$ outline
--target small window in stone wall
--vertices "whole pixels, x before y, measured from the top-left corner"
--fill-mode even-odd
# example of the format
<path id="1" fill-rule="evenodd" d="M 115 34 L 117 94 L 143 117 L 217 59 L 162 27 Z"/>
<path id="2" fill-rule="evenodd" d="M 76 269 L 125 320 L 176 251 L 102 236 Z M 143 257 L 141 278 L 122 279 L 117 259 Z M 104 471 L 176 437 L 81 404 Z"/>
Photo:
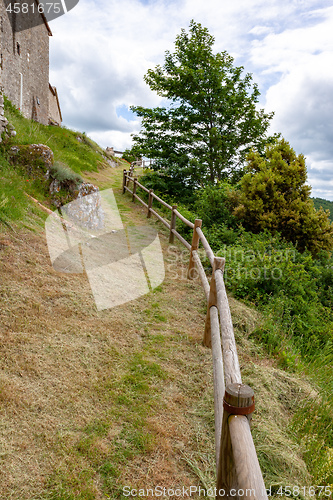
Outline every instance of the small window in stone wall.
<path id="1" fill-rule="evenodd" d="M 21 53 L 21 47 L 18 41 L 17 44 L 17 53 L 20 57 Z"/>
<path id="2" fill-rule="evenodd" d="M 0 59 L 0 68 L 2 71 L 3 67 L 3 54 L 1 54 Z"/>
<path id="3" fill-rule="evenodd" d="M 0 16 L 0 31 L 3 32 L 3 18 L 4 17 Z"/>

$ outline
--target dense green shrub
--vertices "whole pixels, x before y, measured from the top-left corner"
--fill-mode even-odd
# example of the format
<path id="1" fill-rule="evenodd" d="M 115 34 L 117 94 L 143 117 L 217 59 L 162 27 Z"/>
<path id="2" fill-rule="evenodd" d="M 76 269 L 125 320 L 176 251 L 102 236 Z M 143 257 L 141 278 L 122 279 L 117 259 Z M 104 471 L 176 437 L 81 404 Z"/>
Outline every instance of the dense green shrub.
<path id="1" fill-rule="evenodd" d="M 329 217 L 332 222 L 333 218 L 333 201 L 326 200 L 321 198 L 312 198 L 316 210 L 318 210 L 321 208 L 325 211 L 329 211 L 330 213 Z"/>
<path id="2" fill-rule="evenodd" d="M 317 217 L 311 202 L 308 198 L 309 190 L 304 184 L 306 177 L 305 165 L 302 157 L 296 158 L 295 154 L 288 144 L 282 141 L 279 145 L 271 148 L 267 154 L 272 160 L 272 164 L 262 157 L 252 156 L 258 164 L 257 172 L 263 172 L 262 163 L 269 166 L 280 184 L 294 188 L 295 192 L 284 196 L 277 196 L 277 183 L 269 181 L 268 170 L 264 172 L 267 181 L 262 190 L 261 197 L 266 199 L 267 206 L 271 204 L 269 212 L 263 212 L 267 220 L 277 220 L 276 225 L 259 232 L 261 225 L 256 226 L 257 234 L 246 230 L 232 213 L 231 201 L 240 196 L 227 182 L 195 190 L 195 200 L 191 203 L 178 204 L 178 208 L 185 217 L 192 221 L 199 217 L 203 222 L 203 230 L 215 253 L 226 258 L 225 281 L 228 288 L 238 298 L 246 301 L 261 309 L 264 320 L 253 334 L 264 343 L 268 349 L 278 355 L 284 364 L 291 367 L 299 356 L 314 356 L 333 340 L 333 275 L 332 260 L 328 252 L 320 249 L 320 238 L 316 239 L 315 232 L 312 232 L 311 254 L 302 240 L 288 241 L 285 232 L 281 235 L 278 231 L 279 206 L 277 198 L 285 210 L 294 209 L 296 214 L 298 203 L 305 204 L 311 216 Z M 178 193 L 179 198 L 172 196 L 172 203 L 183 199 L 181 191 L 175 188 L 176 180 L 154 172 L 146 176 L 145 184 L 163 196 Z M 251 193 L 250 184 L 254 181 L 253 189 L 258 190 L 259 185 L 254 180 L 255 168 L 245 182 L 250 190 L 245 190 L 242 195 L 245 204 L 245 194 Z M 192 231 L 183 224 L 178 221 L 177 228 L 190 242 Z M 253 210 L 253 222 L 257 221 L 256 215 L 263 205 L 250 198 Z M 279 176 L 275 170 L 274 164 L 279 164 Z M 282 178 L 282 170 L 288 178 Z M 245 186 L 240 182 L 240 189 Z M 272 192 L 268 193 L 270 187 Z"/>
<path id="3" fill-rule="evenodd" d="M 281 331 L 286 338 L 290 338 L 303 354 L 315 353 L 333 339 L 333 312 L 331 307 L 332 271 L 330 265 L 330 260 L 327 255 L 323 255 L 320 260 L 315 260 L 309 252 L 300 253 L 292 243 L 286 241 L 279 235 L 272 235 L 267 232 L 256 235 L 244 231 L 239 237 L 236 243 L 222 246 L 217 254 L 226 258 L 225 280 L 228 287 L 234 294 L 238 298 L 249 301 L 264 311 L 280 329 L 280 342 L 281 340 Z M 267 327 L 262 328 L 258 334 L 261 339 L 270 342 L 271 338 L 271 321 Z"/>
<path id="4" fill-rule="evenodd" d="M 215 185 L 209 185 L 203 188 L 199 189 L 195 192 L 196 197 L 194 204 L 194 211 L 199 214 L 203 222 L 203 226 L 208 228 L 214 225 L 214 226 L 223 225 L 223 227 L 231 227 L 235 228 L 237 225 L 237 219 L 231 212 L 231 208 L 229 198 L 229 194 L 232 188 L 227 182 L 220 182 Z"/>
<path id="5" fill-rule="evenodd" d="M 316 255 L 322 249 L 331 250 L 333 246 L 333 225 L 328 218 L 328 214 L 321 209 L 316 211 L 310 196 L 311 188 L 305 184 L 307 180 L 307 173 L 304 156 L 296 154 L 286 140 L 282 139 L 266 147 L 264 156 L 253 150 L 247 157 L 247 172 L 240 182 L 240 187 L 238 191 L 232 192 L 230 198 L 234 205 L 234 214 L 240 219 L 247 230 L 258 233 L 266 229 L 272 233 L 279 232 L 285 239 L 294 243 L 303 252 L 306 248 Z"/>
<path id="6" fill-rule="evenodd" d="M 238 240 L 240 236 L 244 230 L 241 225 L 237 228 L 231 228 L 224 224 L 213 224 L 207 228 L 204 225 L 203 231 L 210 244 L 210 245 L 214 252 L 216 252 L 221 249 L 221 245 L 234 245 Z"/>

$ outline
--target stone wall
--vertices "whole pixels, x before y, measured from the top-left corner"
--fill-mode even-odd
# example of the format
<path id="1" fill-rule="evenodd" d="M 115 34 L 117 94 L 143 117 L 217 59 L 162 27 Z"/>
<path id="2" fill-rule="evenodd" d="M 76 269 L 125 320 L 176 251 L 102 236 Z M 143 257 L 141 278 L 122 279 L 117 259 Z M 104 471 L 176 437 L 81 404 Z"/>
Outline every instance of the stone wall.
<path id="1" fill-rule="evenodd" d="M 49 85 L 49 123 L 53 125 L 61 125 L 62 119 L 59 101 L 57 92 L 56 88 Z"/>
<path id="2" fill-rule="evenodd" d="M 25 117 L 35 120 L 47 125 L 49 112 L 49 39 L 50 31 L 44 22 L 33 28 L 20 30 L 22 24 L 27 23 L 26 14 L 6 14 L 4 0 L 0 0 L 0 38 L 1 60 L 0 79 L 5 94 L 14 105 L 19 108 Z M 16 16 L 15 22 L 18 31 L 14 33 L 12 28 L 13 20 L 8 16 Z M 28 15 L 41 16 L 37 11 Z"/>
<path id="3" fill-rule="evenodd" d="M 0 143 L 2 140 L 2 136 L 1 138 L 2 133 L 6 130 L 7 121 L 4 115 L 4 103 L 3 94 L 3 90 L 0 86 Z"/>
<path id="4" fill-rule="evenodd" d="M 3 89 L 0 85 L 0 143 L 4 139 L 15 136 L 16 132 L 12 124 L 9 123 L 4 114 L 4 102 Z"/>

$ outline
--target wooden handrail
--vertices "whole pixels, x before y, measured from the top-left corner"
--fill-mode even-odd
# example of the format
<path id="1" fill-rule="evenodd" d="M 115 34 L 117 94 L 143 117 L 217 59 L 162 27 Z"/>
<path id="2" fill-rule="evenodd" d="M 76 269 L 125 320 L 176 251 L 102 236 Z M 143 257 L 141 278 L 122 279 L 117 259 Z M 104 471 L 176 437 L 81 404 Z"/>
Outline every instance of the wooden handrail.
<path id="1" fill-rule="evenodd" d="M 194 229 L 194 224 L 188 220 L 177 210 L 174 211 L 178 218 L 189 227 L 192 229 Z"/>
<path id="2" fill-rule="evenodd" d="M 173 205 L 172 208 L 171 215 L 170 230 L 169 239 L 169 243 L 172 244 L 174 243 L 174 236 L 175 236 L 173 231 L 176 230 L 176 213 L 177 205 Z"/>
<path id="3" fill-rule="evenodd" d="M 152 193 L 153 198 L 155 199 L 165 207 L 169 209 L 170 210 L 172 210 L 172 206 L 171 206 L 168 204 L 154 193 Z"/>
<path id="4" fill-rule="evenodd" d="M 173 229 L 172 232 L 183 245 L 189 250 L 191 250 L 191 246 L 177 231 Z"/>
<path id="5" fill-rule="evenodd" d="M 232 383 L 242 383 L 241 375 L 237 351 L 232 321 L 231 314 L 223 277 L 223 273 L 219 268 L 215 272 L 215 278 L 217 294 L 217 304 L 220 316 L 221 330 L 221 334 L 223 349 L 224 368 L 225 378 L 225 384 L 226 386 Z"/>
<path id="6" fill-rule="evenodd" d="M 195 268 L 195 263 L 193 257 L 193 252 L 198 250 L 199 244 L 199 236 L 197 232 L 196 233 L 196 228 L 201 228 L 202 223 L 202 219 L 196 219 L 195 221 L 191 247 L 190 252 L 190 258 L 188 270 L 188 277 L 189 279 L 193 279 L 193 272 Z"/>
<path id="7" fill-rule="evenodd" d="M 244 416 L 239 416 L 233 415 L 229 417 L 228 422 L 233 456 L 233 460 L 235 465 L 237 479 L 238 489 L 249 492 L 246 497 L 253 500 L 267 500 L 267 494 L 252 436 L 248 419 Z"/>
<path id="8" fill-rule="evenodd" d="M 127 190 L 132 196 L 147 208 L 149 207 L 148 218 L 151 215 L 150 210 L 152 204 L 152 200 L 156 199 L 160 203 L 166 208 L 171 211 L 184 223 L 189 227 L 193 229 L 194 228 L 194 224 L 183 216 L 180 212 L 166 202 L 154 193 L 152 189 L 149 189 L 142 185 L 137 179 L 133 177 L 125 170 L 123 172 L 123 193 Z M 150 194 L 151 199 L 148 203 L 148 205 L 136 194 L 136 190 L 133 187 L 133 191 L 128 187 L 128 183 L 132 181 L 134 186 L 140 188 L 147 193 Z M 184 237 L 179 241 L 185 242 Z M 188 248 L 188 243 L 186 242 L 185 246 Z"/>
<path id="9" fill-rule="evenodd" d="M 200 241 L 201 241 L 211 265 L 213 268 L 214 260 L 214 254 L 201 228 L 197 227 L 196 230 L 197 234 L 199 235 Z"/>
<path id="10" fill-rule="evenodd" d="M 201 279 L 202 284 L 203 286 L 207 301 L 208 301 L 209 297 L 210 287 L 205 271 L 197 251 L 193 249 L 192 253 L 193 259 L 197 267 L 198 273 Z"/>
<path id="11" fill-rule="evenodd" d="M 223 412 L 223 400 L 225 389 L 223 371 L 223 358 L 221 345 L 220 328 L 218 310 L 216 306 L 212 306 L 209 311 L 210 316 L 211 334 L 212 355 L 213 365 L 214 398 L 215 435 L 216 460 L 217 468 L 220 461 L 220 447 L 222 430 Z"/>
<path id="12" fill-rule="evenodd" d="M 160 221 L 161 222 L 169 229 L 170 229 L 170 224 L 154 210 L 151 208 L 150 207 L 150 212 L 157 217 Z"/>
<path id="13" fill-rule="evenodd" d="M 142 185 L 141 183 L 137 182 L 137 186 L 138 186 L 146 192 L 149 193 L 149 189 Z"/>
<path id="14" fill-rule="evenodd" d="M 223 277 L 225 259 L 216 257 L 207 240 L 201 228 L 201 220 L 197 219 L 194 224 L 186 219 L 177 209 L 175 205 L 171 206 L 124 171 L 123 180 L 123 194 L 127 191 L 132 194 L 132 199 L 140 201 L 147 209 L 147 217 L 153 215 L 165 225 L 170 231 L 169 240 L 172 244 L 175 236 L 190 252 L 190 260 L 188 272 L 188 277 L 193 279 L 193 272 L 196 267 L 203 286 L 208 305 L 203 344 L 212 348 L 214 391 L 215 433 L 217 488 L 216 500 L 233 499 L 240 500 L 243 496 L 237 494 L 237 490 L 246 492 L 246 498 L 253 500 L 268 500 L 267 495 L 250 429 L 249 420 L 250 414 L 244 415 L 244 411 L 253 411 L 248 394 L 254 394 L 250 387 L 242 385 L 242 380 L 229 304 Z M 198 252 L 200 241 L 213 268 L 211 283 L 209 283 Z M 188 243 L 176 230 L 176 217 L 193 230 L 192 244 Z M 172 213 L 170 223 L 166 220 L 152 208 L 154 198 Z M 139 187 L 149 194 L 148 205 L 138 196 L 136 190 Z M 133 181 L 133 192 L 128 188 L 129 181 Z M 238 391 L 236 398 L 234 394 L 235 386 Z M 219 495 L 219 490 L 225 493 Z"/>
<path id="15" fill-rule="evenodd" d="M 140 198 L 136 193 L 135 195 L 135 200 L 136 198 L 139 202 L 140 200 L 140 203 L 148 209 L 148 204 L 147 204 L 142 200 Z"/>
<path id="16" fill-rule="evenodd" d="M 227 492 L 227 494 L 217 495 L 216 500 L 222 500 L 225 498 L 243 500 L 245 497 L 254 500 L 268 500 L 266 491 L 251 433 L 250 428 L 250 421 L 254 406 L 254 399 L 253 390 L 248 386 L 241 384 L 232 384 L 227 386 L 225 391 L 221 439 L 220 458 L 217 470 L 217 491 Z M 239 495 L 231 493 L 232 490 L 239 492 Z M 240 494 L 241 490 L 244 494 Z"/>

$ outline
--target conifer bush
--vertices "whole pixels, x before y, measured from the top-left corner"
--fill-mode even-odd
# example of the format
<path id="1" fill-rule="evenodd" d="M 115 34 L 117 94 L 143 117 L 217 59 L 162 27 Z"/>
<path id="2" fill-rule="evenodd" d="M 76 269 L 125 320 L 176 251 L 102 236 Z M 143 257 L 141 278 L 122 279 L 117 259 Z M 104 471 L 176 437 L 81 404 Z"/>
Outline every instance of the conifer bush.
<path id="1" fill-rule="evenodd" d="M 272 145 L 267 145 L 263 155 L 253 150 L 247 157 L 246 173 L 240 182 L 239 189 L 231 193 L 230 199 L 234 206 L 234 214 L 242 223 L 247 230 L 257 234 L 266 229 L 272 233 L 280 233 L 286 240 L 294 243 L 301 252 L 307 249 L 316 256 L 321 250 L 331 250 L 333 246 L 333 225 L 329 219 L 329 212 L 322 209 L 316 211 L 310 195 L 311 188 L 306 184 L 307 174 L 305 159 L 302 154 L 297 155 L 288 142 L 283 139 L 279 139 Z"/>

